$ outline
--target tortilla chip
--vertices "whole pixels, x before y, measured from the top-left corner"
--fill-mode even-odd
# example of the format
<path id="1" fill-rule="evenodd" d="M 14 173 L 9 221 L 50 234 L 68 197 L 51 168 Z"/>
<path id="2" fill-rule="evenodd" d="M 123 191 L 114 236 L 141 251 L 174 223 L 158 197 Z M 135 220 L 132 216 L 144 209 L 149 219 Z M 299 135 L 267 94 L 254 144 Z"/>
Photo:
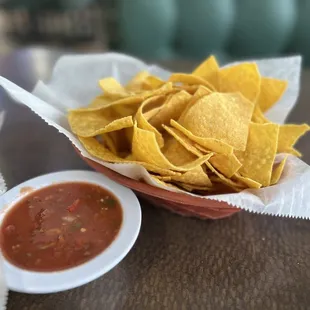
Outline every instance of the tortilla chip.
<path id="1" fill-rule="evenodd" d="M 296 153 L 293 155 L 298 155 L 299 151 L 293 150 L 293 147 L 298 140 L 306 133 L 310 130 L 310 129 L 309 125 L 305 124 L 299 125 L 291 124 L 287 124 L 289 125 L 281 125 L 279 131 L 279 137 L 277 153 Z"/>
<path id="2" fill-rule="evenodd" d="M 246 98 L 252 102 L 255 102 L 260 92 L 261 78 L 258 69 L 257 65 L 254 63 L 244 63 L 220 69 L 219 74 L 219 92 L 226 92 L 230 93 L 239 92 Z"/>
<path id="3" fill-rule="evenodd" d="M 95 111 L 91 111 L 87 113 L 83 112 L 69 112 L 68 119 L 72 132 L 79 136 L 86 137 L 91 137 L 105 133 L 133 126 L 132 116 L 122 117 L 124 118 L 118 118 L 118 114 L 111 112 L 109 115 L 106 110 L 105 113 Z"/>
<path id="4" fill-rule="evenodd" d="M 145 80 L 150 76 L 148 72 L 144 71 L 140 71 L 142 72 L 137 73 L 127 84 L 125 88 L 128 91 L 133 91 L 135 92 L 143 90 Z"/>
<path id="5" fill-rule="evenodd" d="M 256 123 L 262 124 L 266 123 L 270 123 L 270 121 L 266 118 L 261 110 L 260 106 L 257 103 L 254 108 L 254 111 L 252 117 L 252 121 Z"/>
<path id="6" fill-rule="evenodd" d="M 126 97 L 134 94 L 133 92 L 129 92 L 120 84 L 113 78 L 109 77 L 109 78 L 102 79 L 99 81 L 99 85 L 104 92 L 104 96 L 110 97 L 111 98 L 118 99 Z"/>
<path id="7" fill-rule="evenodd" d="M 187 171 L 201 165 L 208 159 L 208 155 L 200 157 L 193 161 L 181 166 L 176 166 L 171 163 L 160 150 L 156 140 L 155 133 L 141 129 L 134 125 L 134 131 L 132 145 L 132 152 L 135 158 L 140 161 L 155 165 L 164 169 L 179 171 Z"/>
<path id="8" fill-rule="evenodd" d="M 93 103 L 91 103 L 88 107 L 84 108 L 74 109 L 70 110 L 70 112 L 86 112 L 84 113 L 99 111 L 110 109 L 114 109 L 116 105 L 117 106 L 124 106 L 131 105 L 135 107 L 137 109 L 139 104 L 143 101 L 143 97 L 139 96 L 133 96 L 115 100 L 112 99 L 107 97 L 99 96 L 97 100 Z"/>
<path id="9" fill-rule="evenodd" d="M 207 160 L 206 164 L 209 170 L 215 174 L 217 178 L 215 180 L 228 186 L 232 188 L 236 191 L 240 191 L 246 186 L 242 186 L 242 184 L 236 182 L 226 177 L 215 169 Z M 210 177 L 211 181 L 213 181 L 213 178 Z"/>
<path id="10" fill-rule="evenodd" d="M 90 110 L 88 109 L 93 108 L 97 109 L 99 106 L 100 108 L 109 106 L 114 100 L 111 98 L 105 97 L 101 95 L 99 96 L 98 96 L 90 103 L 88 107 L 79 109 L 75 109 L 78 110 Z"/>
<path id="11" fill-rule="evenodd" d="M 101 144 L 94 138 L 88 138 L 78 137 L 80 141 L 88 153 L 101 160 L 113 163 L 125 163 L 141 165 L 142 166 L 146 169 L 152 172 L 167 176 L 172 175 L 179 175 L 180 173 L 166 169 L 161 168 L 155 165 L 143 162 L 127 160 L 120 157 L 114 154 Z M 132 156 L 127 157 L 132 159 Z"/>
<path id="12" fill-rule="evenodd" d="M 289 149 L 286 153 L 288 153 L 298 157 L 301 157 L 302 155 L 303 154 L 294 148 Z"/>
<path id="13" fill-rule="evenodd" d="M 144 83 L 144 87 L 147 87 L 149 89 L 157 89 L 163 86 L 166 82 L 155 76 L 151 75 L 150 75 L 145 79 Z"/>
<path id="14" fill-rule="evenodd" d="M 254 188 L 256 189 L 261 188 L 262 184 L 259 183 L 249 178 L 241 176 L 239 173 L 236 173 L 233 178 L 234 179 L 239 182 L 243 183 L 244 184 L 248 187 L 250 188 Z"/>
<path id="15" fill-rule="evenodd" d="M 131 140 L 128 139 L 126 133 L 127 130 L 132 130 L 132 126 L 128 128 L 123 129 L 116 131 L 110 132 L 106 134 L 108 136 L 112 139 L 113 143 L 114 146 L 118 154 L 119 153 L 127 153 L 131 151 Z"/>
<path id="16" fill-rule="evenodd" d="M 249 123 L 250 123 L 254 107 L 253 104 L 240 94 L 218 93 L 213 93 L 200 99 L 191 107 L 187 111 L 180 123 L 183 126 L 192 133 L 192 134 L 202 138 L 210 138 L 222 141 L 230 145 L 237 150 L 245 150 L 247 141 Z"/>
<path id="17" fill-rule="evenodd" d="M 142 129 L 150 131 L 154 133 L 156 137 L 157 142 L 160 148 L 162 148 L 164 144 L 164 140 L 161 134 L 155 127 L 150 124 L 144 116 L 143 111 L 145 107 L 146 109 L 148 105 L 155 105 L 162 104 L 165 98 L 164 96 L 155 96 L 149 98 L 143 102 L 137 111 L 135 118 L 137 122 L 138 127 Z"/>
<path id="18" fill-rule="evenodd" d="M 203 86 L 199 86 L 197 90 L 189 101 L 181 115 L 178 121 L 178 122 L 182 122 L 187 112 L 197 101 L 205 96 L 210 95 L 212 92 L 207 88 Z"/>
<path id="19" fill-rule="evenodd" d="M 198 90 L 201 85 L 183 85 L 185 84 L 178 86 L 174 86 L 175 89 L 179 91 L 185 91 L 191 95 L 192 95 Z M 209 92 L 211 92 L 210 90 Z"/>
<path id="20" fill-rule="evenodd" d="M 184 146 L 172 137 L 169 136 L 169 137 L 165 139 L 165 145 L 162 150 L 162 152 L 169 162 L 176 166 L 182 166 L 190 163 L 196 160 L 197 156 L 188 151 Z"/>
<path id="21" fill-rule="evenodd" d="M 213 86 L 209 82 L 202 78 L 198 76 L 192 74 L 178 73 L 172 73 L 168 81 L 170 82 L 179 83 L 183 83 L 189 85 L 202 85 L 206 87 L 211 91 L 213 91 L 215 90 Z"/>
<path id="22" fill-rule="evenodd" d="M 194 147 L 198 149 L 198 150 L 204 154 L 206 154 L 210 153 L 210 150 L 208 150 L 202 146 L 196 143 L 194 143 Z"/>
<path id="23" fill-rule="evenodd" d="M 265 186 L 270 185 L 272 169 L 275 157 L 277 151 L 279 130 L 279 125 L 271 123 L 267 124 L 261 124 L 251 123 L 250 126 L 248 141 L 246 150 L 243 152 L 235 152 L 242 165 L 239 171 L 240 175 L 251 179 Z"/>
<path id="24" fill-rule="evenodd" d="M 172 184 L 167 181 L 162 180 L 160 176 L 154 175 L 150 175 L 153 181 L 159 185 L 160 185 L 161 188 L 164 188 L 169 187 L 177 191 L 180 191 L 180 189 L 176 186 Z"/>
<path id="25" fill-rule="evenodd" d="M 195 135 L 185 128 L 178 123 L 173 120 L 171 120 L 170 124 L 175 128 L 180 131 L 185 135 L 191 140 L 202 146 L 207 149 L 213 152 L 221 154 L 233 154 L 233 147 L 219 140 L 211 138 L 202 138 Z"/>
<path id="26" fill-rule="evenodd" d="M 161 110 L 154 116 L 150 122 L 150 124 L 159 130 L 163 128 L 161 126 L 162 124 L 166 125 L 170 124 L 170 120 L 173 119 L 178 120 L 181 115 L 183 111 L 187 105 L 192 96 L 190 95 L 185 91 L 181 91 L 177 93 L 172 95 L 173 96 L 168 97 Z"/>
<path id="27" fill-rule="evenodd" d="M 278 102 L 284 93 L 287 87 L 287 81 L 280 80 L 271 78 L 262 77 L 261 80 L 261 84 L 260 93 L 257 100 L 257 103 L 263 113 L 270 109 L 276 102 Z"/>
<path id="28" fill-rule="evenodd" d="M 194 70 L 192 74 L 203 78 L 209 82 L 216 88 L 218 87 L 218 75 L 219 69 L 220 69 L 215 57 L 213 55 L 209 57 Z"/>
<path id="29" fill-rule="evenodd" d="M 234 154 L 225 155 L 221 154 L 216 154 L 209 159 L 210 164 L 225 176 L 228 178 L 230 178 L 240 169 L 241 165 L 240 161 L 237 158 Z"/>
<path id="30" fill-rule="evenodd" d="M 204 186 L 194 185 L 181 182 L 177 182 L 176 184 L 180 187 L 187 191 L 191 192 L 196 191 L 204 191 L 211 192 L 215 190 L 215 188 L 214 187 Z"/>
<path id="31" fill-rule="evenodd" d="M 144 113 L 144 116 L 147 121 L 151 121 L 149 120 L 152 119 L 163 107 L 164 106 L 161 106 L 154 108 Z"/>
<path id="32" fill-rule="evenodd" d="M 272 173 L 270 185 L 272 185 L 277 184 L 280 179 L 281 176 L 285 166 L 288 156 L 287 154 L 282 160 L 280 163 L 274 165 Z"/>
<path id="33" fill-rule="evenodd" d="M 207 174 L 203 169 L 201 166 L 197 166 L 197 167 L 184 173 L 184 174 L 177 176 L 172 176 L 170 177 L 172 181 L 182 182 L 183 183 L 196 186 L 212 187 L 212 184 Z M 210 154 L 211 158 L 212 154 Z"/>
<path id="34" fill-rule="evenodd" d="M 114 154 L 117 155 L 118 151 L 117 151 L 116 147 L 112 138 L 109 134 L 110 133 L 105 133 L 101 135 L 101 137 L 105 146 Z"/>
<path id="35" fill-rule="evenodd" d="M 181 132 L 174 128 L 163 125 L 164 129 L 172 136 L 185 148 L 190 152 L 198 157 L 203 156 L 203 155 L 194 145 L 193 141 L 192 141 L 186 136 Z"/>

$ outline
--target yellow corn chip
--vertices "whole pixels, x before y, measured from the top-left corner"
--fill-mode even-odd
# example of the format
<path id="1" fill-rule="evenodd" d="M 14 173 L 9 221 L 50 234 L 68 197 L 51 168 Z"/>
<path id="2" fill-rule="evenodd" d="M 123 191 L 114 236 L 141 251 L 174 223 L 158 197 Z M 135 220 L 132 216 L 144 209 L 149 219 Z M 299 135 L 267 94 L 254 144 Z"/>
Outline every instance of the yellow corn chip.
<path id="1" fill-rule="evenodd" d="M 89 106 L 85 108 L 77 109 L 75 110 L 87 110 L 91 108 L 93 108 L 97 109 L 98 107 L 102 108 L 103 107 L 109 106 L 113 101 L 113 99 L 111 98 L 105 97 L 101 95 L 102 96 L 97 96 L 89 105 Z"/>
<path id="2" fill-rule="evenodd" d="M 185 84 L 178 86 L 173 87 L 177 90 L 179 91 L 183 91 L 182 90 L 192 95 L 200 88 L 198 87 L 203 87 L 200 85 L 183 85 Z M 211 91 L 208 92 L 211 93 Z M 207 89 L 206 86 L 205 88 Z"/>
<path id="3" fill-rule="evenodd" d="M 104 143 L 107 147 L 113 154 L 117 155 L 117 150 L 113 140 L 109 134 L 110 133 L 105 133 L 101 135 L 102 139 Z"/>
<path id="4" fill-rule="evenodd" d="M 257 100 L 257 104 L 258 104 L 263 113 L 270 109 L 282 96 L 284 93 L 287 87 L 287 81 L 263 77 L 262 79 L 261 77 L 261 84 L 260 93 Z"/>
<path id="5" fill-rule="evenodd" d="M 114 109 L 116 105 L 117 106 L 121 106 L 132 105 L 137 109 L 139 104 L 144 100 L 143 97 L 139 96 L 133 96 L 120 99 L 116 100 L 111 99 L 111 98 L 99 96 L 98 98 L 99 99 L 94 101 L 94 105 L 93 103 L 89 105 L 89 107 L 69 110 L 71 111 L 69 112 L 84 112 L 86 113 L 91 112 L 100 111 L 113 108 Z"/>
<path id="6" fill-rule="evenodd" d="M 246 98 L 252 102 L 255 102 L 259 94 L 260 90 L 261 79 L 256 63 L 244 63 L 220 69 L 219 74 L 219 92 L 226 92 L 230 93 L 239 92 Z"/>
<path id="7" fill-rule="evenodd" d="M 149 120 L 152 119 L 163 107 L 164 106 L 161 106 L 154 108 L 144 113 L 144 116 L 147 121 L 151 121 Z"/>
<path id="8" fill-rule="evenodd" d="M 155 176 L 160 180 L 166 182 L 170 182 L 171 180 L 171 176 Z"/>
<path id="9" fill-rule="evenodd" d="M 287 160 L 288 156 L 287 154 L 282 160 L 280 163 L 274 165 L 272 173 L 270 185 L 272 185 L 277 184 L 281 176 Z"/>
<path id="10" fill-rule="evenodd" d="M 252 117 L 252 121 L 256 123 L 264 124 L 265 123 L 270 123 L 270 121 L 266 118 L 261 110 L 260 106 L 257 103 L 254 108 L 254 111 Z"/>
<path id="11" fill-rule="evenodd" d="M 193 185 L 181 182 L 177 182 L 176 184 L 180 187 L 186 190 L 187 191 L 191 192 L 196 191 L 206 191 L 211 192 L 215 190 L 213 187 L 205 186 L 203 186 Z"/>
<path id="12" fill-rule="evenodd" d="M 91 137 L 105 133 L 118 130 L 129 127 L 133 126 L 132 116 L 128 116 L 123 118 L 119 118 L 114 120 L 110 118 L 110 121 L 105 118 L 108 115 L 100 113 L 95 113 L 91 112 L 87 113 L 71 112 L 68 117 L 69 123 L 71 127 L 72 132 L 79 136 L 86 137 Z"/>
<path id="13" fill-rule="evenodd" d="M 128 127 L 130 128 L 125 128 L 117 131 L 113 131 L 106 134 L 112 139 L 115 148 L 118 154 L 123 153 L 127 153 L 131 151 L 131 140 L 127 138 L 126 133 L 127 130 L 132 130 L 132 127 Z"/>
<path id="14" fill-rule="evenodd" d="M 165 84 L 165 81 L 164 81 L 157 77 L 152 75 L 149 75 L 144 82 L 145 87 L 147 87 L 149 89 L 157 89 L 161 87 Z"/>
<path id="15" fill-rule="evenodd" d="M 211 187 L 213 185 L 212 184 L 207 174 L 203 169 L 201 166 L 197 166 L 197 167 L 191 170 L 190 170 L 179 176 L 172 176 L 170 177 L 172 181 L 175 181 L 184 183 L 192 185 L 199 186 Z M 210 154 L 211 158 L 212 154 Z"/>
<path id="16" fill-rule="evenodd" d="M 166 159 L 171 163 L 176 166 L 183 166 L 192 162 L 196 160 L 198 156 L 196 156 L 187 150 L 183 145 L 173 138 L 169 137 L 165 139 L 165 145 L 162 150 L 162 152 Z"/>
<path id="17" fill-rule="evenodd" d="M 132 91 L 136 92 L 137 91 L 141 91 L 143 88 L 145 80 L 149 77 L 149 73 L 145 71 L 140 71 L 142 72 L 137 73 L 127 84 L 125 88 L 128 91 Z"/>
<path id="18" fill-rule="evenodd" d="M 147 107 L 149 105 L 157 105 L 162 103 L 165 98 L 164 96 L 155 96 L 149 98 L 143 102 L 139 109 L 138 109 L 135 117 L 139 128 L 153 132 L 155 134 L 157 142 L 160 148 L 162 148 L 164 144 L 164 140 L 162 136 L 158 130 L 150 124 L 144 116 L 143 111 L 143 109 Z"/>
<path id="19" fill-rule="evenodd" d="M 158 166 L 143 162 L 128 160 L 129 159 L 124 159 L 114 154 L 101 144 L 94 138 L 88 138 L 78 137 L 80 141 L 87 151 L 88 153 L 101 160 L 113 163 L 126 163 L 137 164 L 142 166 L 146 169 L 152 172 L 167 176 L 172 175 L 179 175 L 180 173 L 167 169 L 165 169 L 158 167 Z M 132 156 L 128 156 L 128 158 L 133 158 Z"/>
<path id="20" fill-rule="evenodd" d="M 294 144 L 297 142 L 300 137 L 310 130 L 310 129 L 309 125 L 305 124 L 299 125 L 291 124 L 287 124 L 289 125 L 281 125 L 279 131 L 279 135 L 278 148 L 277 152 L 280 153 L 296 153 L 293 155 L 298 155 L 299 152 L 293 149 Z"/>
<path id="21" fill-rule="evenodd" d="M 169 97 L 163 105 L 162 109 L 154 116 L 150 122 L 151 125 L 160 130 L 162 124 L 166 125 L 169 124 L 171 119 L 173 119 L 178 120 L 182 113 L 192 96 L 190 95 L 185 91 L 181 91 Z"/>
<path id="22" fill-rule="evenodd" d="M 181 115 L 178 121 L 178 122 L 182 122 L 187 112 L 197 101 L 203 97 L 208 95 L 212 93 L 209 89 L 203 86 L 199 86 L 197 90 L 189 101 Z"/>
<path id="23" fill-rule="evenodd" d="M 219 69 L 220 69 L 215 57 L 213 55 L 208 58 L 193 71 L 193 75 L 199 76 L 203 78 L 209 82 L 216 88 L 218 87 L 218 75 Z"/>
<path id="24" fill-rule="evenodd" d="M 180 123 L 183 126 L 193 134 L 202 138 L 211 138 L 223 141 L 238 150 L 245 150 L 247 140 L 249 123 L 250 123 L 254 107 L 253 104 L 240 94 L 218 93 L 213 93 L 200 99 L 191 107 L 187 111 Z"/>
<path id="25" fill-rule="evenodd" d="M 168 169 L 178 171 L 187 171 L 193 169 L 198 166 L 202 165 L 207 159 L 208 155 L 199 158 L 187 164 L 178 167 L 172 164 L 163 154 L 160 150 L 156 140 L 155 133 L 141 129 L 134 125 L 134 131 L 132 145 L 132 152 L 134 156 L 137 160 L 158 166 L 164 169 Z"/>
<path id="26" fill-rule="evenodd" d="M 160 176 L 154 175 L 150 175 L 153 181 L 162 187 L 162 188 L 169 187 L 177 191 L 180 191 L 180 189 L 176 186 L 170 183 L 167 182 L 169 181 L 165 181 L 160 178 Z"/>
<path id="27" fill-rule="evenodd" d="M 241 176 L 239 173 L 236 173 L 233 178 L 234 179 L 237 181 L 238 181 L 245 184 L 246 185 L 250 188 L 254 188 L 256 189 L 261 188 L 262 184 L 259 183 L 249 178 Z"/>
<path id="28" fill-rule="evenodd" d="M 104 78 L 106 79 L 102 79 L 99 81 L 99 85 L 104 92 L 104 95 L 111 98 L 118 99 L 135 94 L 133 92 L 129 92 L 120 84 L 113 78 Z"/>
<path id="29" fill-rule="evenodd" d="M 243 190 L 241 189 L 245 187 L 241 185 L 241 184 L 234 181 L 226 177 L 215 169 L 207 160 L 206 164 L 207 166 L 217 177 L 218 182 L 220 182 L 238 191 Z M 211 178 L 210 178 L 211 180 L 213 179 Z"/>
<path id="30" fill-rule="evenodd" d="M 211 152 L 202 146 L 196 143 L 194 143 L 194 147 L 198 149 L 198 150 L 204 154 L 210 153 Z"/>
<path id="31" fill-rule="evenodd" d="M 233 148 L 229 145 L 219 140 L 211 138 L 202 138 L 192 134 L 192 133 L 178 123 L 173 120 L 171 120 L 170 125 L 180 131 L 185 135 L 191 140 L 194 141 L 207 149 L 216 153 L 225 154 L 232 154 L 233 152 Z"/>
<path id="32" fill-rule="evenodd" d="M 301 153 L 297 150 L 294 148 L 289 149 L 286 153 L 288 153 L 298 157 L 301 157 L 302 155 L 302 153 Z"/>
<path id="33" fill-rule="evenodd" d="M 120 105 L 136 105 L 140 104 L 145 100 L 150 97 L 154 96 L 163 95 L 175 92 L 175 90 L 172 86 L 172 83 L 167 83 L 162 86 L 162 87 L 158 89 L 145 91 L 134 95 L 116 100 L 112 100 L 111 104 L 106 104 L 106 100 L 101 106 L 99 103 L 94 107 L 75 109 L 71 110 L 71 112 L 83 112 L 98 111 L 105 110 L 108 108 L 114 107 Z M 108 101 L 111 98 L 107 98 Z"/>
<path id="34" fill-rule="evenodd" d="M 228 178 L 230 178 L 240 169 L 241 165 L 240 161 L 237 158 L 234 154 L 225 155 L 223 154 L 216 154 L 210 158 L 209 161 L 212 165 L 214 167 L 225 176 Z"/>
<path id="35" fill-rule="evenodd" d="M 275 157 L 278 145 L 279 125 L 270 123 L 268 124 L 261 124 L 251 123 L 250 126 L 248 141 L 246 150 L 243 152 L 235 152 L 242 165 L 239 171 L 241 176 L 249 178 L 263 185 L 264 186 L 268 186 L 270 183 L 273 164 Z"/>
<path id="36" fill-rule="evenodd" d="M 164 129 L 172 136 L 185 148 L 190 152 L 198 157 L 203 156 L 203 155 L 194 145 L 193 141 L 192 141 L 186 136 L 181 132 L 177 130 L 174 128 L 163 125 Z"/>
<path id="37" fill-rule="evenodd" d="M 172 73 L 169 79 L 169 82 L 180 83 L 182 83 L 190 85 L 202 85 L 208 88 L 210 91 L 215 90 L 213 86 L 209 82 L 202 78 L 198 76 L 192 75 L 194 74 L 175 73 L 173 75 Z"/>

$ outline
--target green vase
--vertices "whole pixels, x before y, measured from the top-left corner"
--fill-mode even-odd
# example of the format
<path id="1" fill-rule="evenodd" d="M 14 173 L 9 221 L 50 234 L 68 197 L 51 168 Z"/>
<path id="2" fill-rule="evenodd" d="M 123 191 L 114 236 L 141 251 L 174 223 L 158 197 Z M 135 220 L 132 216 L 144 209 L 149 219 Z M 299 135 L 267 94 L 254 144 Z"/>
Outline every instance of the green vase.
<path id="1" fill-rule="evenodd" d="M 229 49 L 232 54 L 239 57 L 268 56 L 278 55 L 287 45 L 291 37 L 296 19 L 296 3 L 292 0 L 239 0 L 237 10 L 237 14 L 233 33 L 231 40 Z"/>
<path id="2" fill-rule="evenodd" d="M 230 35 L 235 14 L 235 0 L 178 0 L 179 6 L 178 35 L 178 52 L 184 56 L 198 59 L 202 59 L 213 53 L 220 51 L 224 48 Z"/>
<path id="3" fill-rule="evenodd" d="M 290 45 L 289 51 L 295 53 L 302 54 L 303 58 L 304 65 L 310 66 L 310 20 L 309 16 L 310 10 L 310 0 L 297 0 L 298 8 L 298 16 L 297 20 L 292 37 L 292 41 Z"/>
<path id="4" fill-rule="evenodd" d="M 177 13 L 175 0 L 119 0 L 119 28 L 121 40 L 121 49 L 127 53 L 146 59 L 165 59 L 169 58 L 173 55 L 172 46 L 175 34 Z"/>

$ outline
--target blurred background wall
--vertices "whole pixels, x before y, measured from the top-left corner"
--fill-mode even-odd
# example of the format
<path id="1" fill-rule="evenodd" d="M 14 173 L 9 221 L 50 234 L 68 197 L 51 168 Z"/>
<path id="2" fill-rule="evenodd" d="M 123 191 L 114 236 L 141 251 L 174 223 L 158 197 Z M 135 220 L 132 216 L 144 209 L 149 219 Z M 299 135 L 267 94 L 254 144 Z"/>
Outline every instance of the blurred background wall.
<path id="1" fill-rule="evenodd" d="M 6 52 L 19 46 L 40 45 L 85 51 L 96 51 L 118 50 L 151 61 L 175 60 L 180 59 L 200 61 L 212 53 L 216 55 L 222 64 L 232 60 L 294 54 L 298 53 L 304 55 L 304 66 L 310 65 L 310 0 L 0 0 L 0 52 Z"/>

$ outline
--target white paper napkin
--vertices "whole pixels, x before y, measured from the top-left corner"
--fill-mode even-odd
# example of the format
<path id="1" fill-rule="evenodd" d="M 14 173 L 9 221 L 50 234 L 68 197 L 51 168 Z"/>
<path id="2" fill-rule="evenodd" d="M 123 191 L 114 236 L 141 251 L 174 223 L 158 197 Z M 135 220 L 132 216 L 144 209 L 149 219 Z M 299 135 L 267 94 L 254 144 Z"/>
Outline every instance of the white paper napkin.
<path id="1" fill-rule="evenodd" d="M 102 161 L 90 155 L 71 131 L 66 117 L 68 109 L 86 106 L 96 96 L 101 93 L 97 83 L 99 79 L 112 76 L 123 84 L 141 70 L 145 70 L 164 79 L 171 73 L 154 65 L 148 65 L 137 59 L 125 55 L 113 53 L 99 55 L 64 56 L 57 62 L 50 81 L 46 84 L 40 81 L 36 86 L 32 94 L 27 92 L 11 82 L 0 77 L 0 84 L 14 100 L 27 106 L 49 124 L 61 132 L 81 151 L 82 155 L 126 176 L 136 179 L 143 178 L 146 182 L 155 186 L 160 186 L 153 182 L 148 173 L 143 167 L 132 164 L 113 164 Z M 298 158 L 290 156 L 279 184 L 264 189 L 247 189 L 240 193 L 207 196 L 206 198 L 227 202 L 231 205 L 253 212 L 267 214 L 306 218 L 310 218 L 310 167 Z M 296 57 L 258 60 L 257 64 L 262 75 L 288 80 L 289 85 L 285 94 L 267 115 L 272 121 L 283 123 L 289 113 L 295 105 L 299 94 L 299 84 L 301 65 L 301 57 Z"/>

